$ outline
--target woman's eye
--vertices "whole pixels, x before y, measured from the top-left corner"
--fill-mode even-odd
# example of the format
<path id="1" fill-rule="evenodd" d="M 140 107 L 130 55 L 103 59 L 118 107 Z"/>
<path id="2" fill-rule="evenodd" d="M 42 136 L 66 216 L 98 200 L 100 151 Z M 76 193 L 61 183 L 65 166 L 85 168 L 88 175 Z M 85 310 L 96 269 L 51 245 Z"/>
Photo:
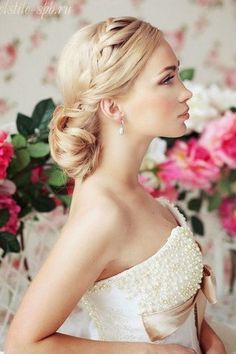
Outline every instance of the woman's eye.
<path id="1" fill-rule="evenodd" d="M 171 79 L 175 78 L 173 77 L 175 76 L 170 76 L 166 78 L 162 83 L 163 84 L 169 84 L 170 81 L 171 83 Z"/>

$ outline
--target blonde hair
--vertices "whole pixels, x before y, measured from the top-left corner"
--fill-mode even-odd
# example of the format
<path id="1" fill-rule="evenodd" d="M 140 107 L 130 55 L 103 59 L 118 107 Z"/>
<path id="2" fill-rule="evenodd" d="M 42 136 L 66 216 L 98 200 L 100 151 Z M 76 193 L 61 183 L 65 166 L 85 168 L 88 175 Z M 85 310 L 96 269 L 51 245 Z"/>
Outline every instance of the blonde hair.
<path id="1" fill-rule="evenodd" d="M 120 97 L 128 91 L 147 61 L 158 42 L 161 31 L 148 23 L 133 17 L 118 17 L 116 18 L 109 18 L 105 21 L 87 26 L 74 33 L 64 48 L 59 59 L 57 70 L 57 82 L 63 97 L 64 105 L 60 105 L 55 108 L 52 119 L 50 123 L 49 140 L 52 157 L 68 176 L 83 180 L 95 170 L 98 165 L 101 152 L 100 132 L 98 115 L 99 101 L 103 98 Z"/>

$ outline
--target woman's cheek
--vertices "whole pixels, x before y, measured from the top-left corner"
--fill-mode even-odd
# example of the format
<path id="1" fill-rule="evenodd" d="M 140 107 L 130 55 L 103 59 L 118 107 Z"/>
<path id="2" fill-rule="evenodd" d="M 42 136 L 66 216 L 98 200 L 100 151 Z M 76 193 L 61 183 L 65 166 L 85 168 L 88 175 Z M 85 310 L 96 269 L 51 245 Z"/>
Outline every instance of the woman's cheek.
<path id="1" fill-rule="evenodd" d="M 160 103 L 159 101 L 159 106 L 163 112 L 163 113 L 167 113 L 172 112 L 173 114 L 173 107 L 174 105 L 172 101 L 169 97 L 166 97 L 162 99 Z"/>

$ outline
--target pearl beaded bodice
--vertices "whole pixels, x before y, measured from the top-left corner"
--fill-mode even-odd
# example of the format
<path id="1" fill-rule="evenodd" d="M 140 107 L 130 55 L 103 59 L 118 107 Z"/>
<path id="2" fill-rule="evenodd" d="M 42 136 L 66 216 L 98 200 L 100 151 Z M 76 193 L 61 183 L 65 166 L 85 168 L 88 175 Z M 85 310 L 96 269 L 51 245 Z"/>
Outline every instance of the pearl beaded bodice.
<path id="1" fill-rule="evenodd" d="M 168 309 L 186 301 L 197 292 L 200 286 L 203 273 L 203 264 L 202 255 L 198 245 L 195 240 L 192 232 L 187 223 L 185 218 L 175 205 L 163 196 L 157 199 L 171 210 L 181 225 L 172 229 L 171 233 L 166 242 L 155 254 L 144 261 L 118 274 L 106 279 L 96 282 L 84 295 L 81 301 L 90 314 L 97 331 L 97 338 L 111 340 L 144 340 L 148 341 L 141 319 L 141 314 Z"/>

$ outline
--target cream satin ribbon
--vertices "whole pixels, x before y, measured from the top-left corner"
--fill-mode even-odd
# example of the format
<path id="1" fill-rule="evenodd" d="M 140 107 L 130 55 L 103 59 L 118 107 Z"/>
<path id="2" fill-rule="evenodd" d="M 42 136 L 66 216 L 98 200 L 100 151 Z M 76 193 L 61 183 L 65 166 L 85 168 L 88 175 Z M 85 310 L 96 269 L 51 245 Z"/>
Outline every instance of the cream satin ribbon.
<path id="1" fill-rule="evenodd" d="M 207 299 L 211 304 L 215 304 L 217 302 L 215 290 L 215 277 L 210 266 L 204 265 L 203 271 L 203 275 L 200 290 L 188 300 L 182 304 L 168 310 L 160 311 L 162 312 L 145 313 L 141 315 L 144 326 L 149 337 L 152 342 L 158 340 L 160 340 L 168 336 L 174 332 L 179 326 L 183 324 L 189 315 L 192 309 L 195 308 L 195 315 L 196 323 L 198 331 L 198 337 L 200 336 L 200 332 L 201 326 L 204 316 L 206 304 Z"/>

